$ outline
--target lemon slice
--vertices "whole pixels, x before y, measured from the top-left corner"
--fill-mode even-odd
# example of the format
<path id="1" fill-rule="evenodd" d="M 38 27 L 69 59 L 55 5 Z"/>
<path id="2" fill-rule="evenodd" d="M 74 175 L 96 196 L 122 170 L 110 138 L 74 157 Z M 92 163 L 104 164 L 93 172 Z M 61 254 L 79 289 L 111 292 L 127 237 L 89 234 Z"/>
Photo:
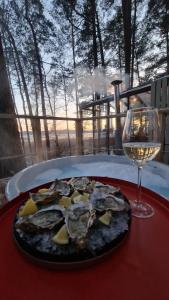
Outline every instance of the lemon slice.
<path id="1" fill-rule="evenodd" d="M 87 201 L 89 200 L 89 194 L 87 193 L 83 193 L 82 197 L 82 201 L 86 202 Z"/>
<path id="2" fill-rule="evenodd" d="M 66 208 L 70 206 L 71 204 L 71 198 L 69 197 L 63 196 L 59 201 L 59 205 L 61 205 L 65 207 Z"/>
<path id="3" fill-rule="evenodd" d="M 78 203 L 82 201 L 81 199 L 82 195 L 80 194 L 78 195 L 77 196 L 73 198 L 73 202 L 76 203 Z"/>
<path id="4" fill-rule="evenodd" d="M 99 216 L 99 221 L 106 225 L 110 225 L 111 220 L 112 216 L 112 215 L 111 211 L 108 211 L 105 213 L 100 217 Z"/>
<path id="5" fill-rule="evenodd" d="M 39 193 L 45 193 L 49 191 L 47 188 L 41 188 L 43 189 L 39 189 L 38 192 Z"/>
<path id="6" fill-rule="evenodd" d="M 25 204 L 20 210 L 19 212 L 19 216 L 25 216 L 36 213 L 38 210 L 38 208 L 35 202 L 32 198 L 29 198 Z"/>
<path id="7" fill-rule="evenodd" d="M 71 196 L 72 202 L 74 199 L 74 198 L 80 195 L 82 195 L 76 190 L 74 190 L 73 194 Z"/>
<path id="8" fill-rule="evenodd" d="M 74 203 L 85 202 L 89 200 L 89 194 L 88 193 L 84 193 L 82 194 L 84 195 L 80 194 L 73 198 L 73 201 Z"/>
<path id="9" fill-rule="evenodd" d="M 66 224 L 64 224 L 57 233 L 52 239 L 55 243 L 62 245 L 65 245 L 69 243 L 69 238 L 67 230 Z"/>

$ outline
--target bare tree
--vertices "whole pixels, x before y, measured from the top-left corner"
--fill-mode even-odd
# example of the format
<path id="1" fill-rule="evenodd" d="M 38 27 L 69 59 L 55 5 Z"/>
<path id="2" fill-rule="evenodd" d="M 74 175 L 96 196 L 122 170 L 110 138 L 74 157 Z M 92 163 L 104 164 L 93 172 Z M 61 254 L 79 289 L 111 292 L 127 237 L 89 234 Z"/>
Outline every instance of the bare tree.
<path id="1" fill-rule="evenodd" d="M 0 165 L 0 177 L 2 178 L 13 175 L 16 172 L 25 167 L 25 163 L 23 154 L 21 144 L 16 118 L 4 119 L 0 118 L 0 138 L 2 142 L 0 144 L 0 158 L 1 156 Z M 14 114 L 15 112 L 14 105 L 12 99 L 9 82 L 7 74 L 6 66 L 5 61 L 1 37 L 0 38 L 0 83 L 1 81 L 0 90 L 0 114 Z M 17 157 L 10 157 L 15 156 Z"/>
<path id="2" fill-rule="evenodd" d="M 126 87 L 127 89 L 130 85 L 130 73 L 131 55 L 131 0 L 122 0 L 123 21 L 124 31 L 124 40 L 125 58 L 125 69 L 126 83 Z"/>

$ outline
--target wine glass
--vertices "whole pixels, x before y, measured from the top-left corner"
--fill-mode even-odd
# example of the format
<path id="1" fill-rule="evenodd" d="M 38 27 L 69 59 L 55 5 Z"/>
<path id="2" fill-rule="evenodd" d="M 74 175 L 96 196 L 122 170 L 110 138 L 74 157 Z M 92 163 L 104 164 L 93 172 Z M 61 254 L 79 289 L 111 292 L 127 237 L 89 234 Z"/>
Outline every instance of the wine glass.
<path id="1" fill-rule="evenodd" d="M 160 142 L 160 129 L 158 113 L 157 109 L 149 107 L 142 107 L 140 108 L 132 109 L 128 110 L 124 127 L 122 139 L 124 152 L 127 157 L 133 161 L 137 165 L 138 169 L 138 178 L 137 195 L 137 199 L 131 202 L 132 215 L 141 218 L 146 218 L 151 217 L 154 213 L 154 209 L 147 203 L 142 201 L 141 196 L 141 185 L 142 169 L 145 163 L 153 159 L 157 155 L 160 150 L 161 145 Z"/>

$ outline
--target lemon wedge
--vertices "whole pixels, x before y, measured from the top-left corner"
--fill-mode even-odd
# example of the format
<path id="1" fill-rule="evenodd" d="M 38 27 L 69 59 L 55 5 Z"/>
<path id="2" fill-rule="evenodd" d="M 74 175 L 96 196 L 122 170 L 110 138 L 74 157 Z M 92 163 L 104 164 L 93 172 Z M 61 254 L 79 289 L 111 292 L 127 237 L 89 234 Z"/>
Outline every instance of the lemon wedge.
<path id="1" fill-rule="evenodd" d="M 73 198 L 73 201 L 74 203 L 85 202 L 89 200 L 89 194 L 88 193 L 84 193 L 82 194 L 84 195 L 80 194 Z"/>
<path id="2" fill-rule="evenodd" d="M 59 201 L 59 205 L 61 205 L 65 207 L 66 208 L 70 206 L 71 204 L 71 198 L 69 197 L 63 196 Z"/>
<path id="3" fill-rule="evenodd" d="M 89 200 L 89 194 L 87 193 L 83 193 L 82 197 L 82 201 L 86 202 L 87 201 Z"/>
<path id="4" fill-rule="evenodd" d="M 55 243 L 62 245 L 65 245 L 69 243 L 69 238 L 67 230 L 66 224 L 64 224 L 57 233 L 52 239 Z"/>
<path id="5" fill-rule="evenodd" d="M 80 195 L 82 195 L 76 190 L 74 190 L 73 194 L 71 196 L 72 202 L 74 199 L 74 198 Z"/>
<path id="6" fill-rule="evenodd" d="M 38 210 L 38 208 L 35 202 L 32 198 L 29 198 L 25 204 L 20 210 L 19 212 L 19 216 L 25 216 L 36 213 Z"/>
<path id="7" fill-rule="evenodd" d="M 99 221 L 106 225 L 109 225 L 111 221 L 112 216 L 112 212 L 110 211 L 108 211 L 105 213 L 100 217 L 99 216 Z"/>
<path id="8" fill-rule="evenodd" d="M 78 203 L 82 201 L 81 198 L 82 195 L 80 194 L 78 195 L 77 196 L 73 198 L 73 202 L 76 203 Z"/>

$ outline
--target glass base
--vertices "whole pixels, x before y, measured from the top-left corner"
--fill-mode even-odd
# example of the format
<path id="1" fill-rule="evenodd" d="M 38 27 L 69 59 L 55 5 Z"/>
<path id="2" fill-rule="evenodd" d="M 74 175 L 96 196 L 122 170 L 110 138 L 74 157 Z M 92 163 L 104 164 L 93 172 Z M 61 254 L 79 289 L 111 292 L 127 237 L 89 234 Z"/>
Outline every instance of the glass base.
<path id="1" fill-rule="evenodd" d="M 148 203 L 144 202 L 139 202 L 135 200 L 135 201 L 130 202 L 132 213 L 133 216 L 140 218 L 148 218 L 153 216 L 154 214 L 154 210 Z"/>

